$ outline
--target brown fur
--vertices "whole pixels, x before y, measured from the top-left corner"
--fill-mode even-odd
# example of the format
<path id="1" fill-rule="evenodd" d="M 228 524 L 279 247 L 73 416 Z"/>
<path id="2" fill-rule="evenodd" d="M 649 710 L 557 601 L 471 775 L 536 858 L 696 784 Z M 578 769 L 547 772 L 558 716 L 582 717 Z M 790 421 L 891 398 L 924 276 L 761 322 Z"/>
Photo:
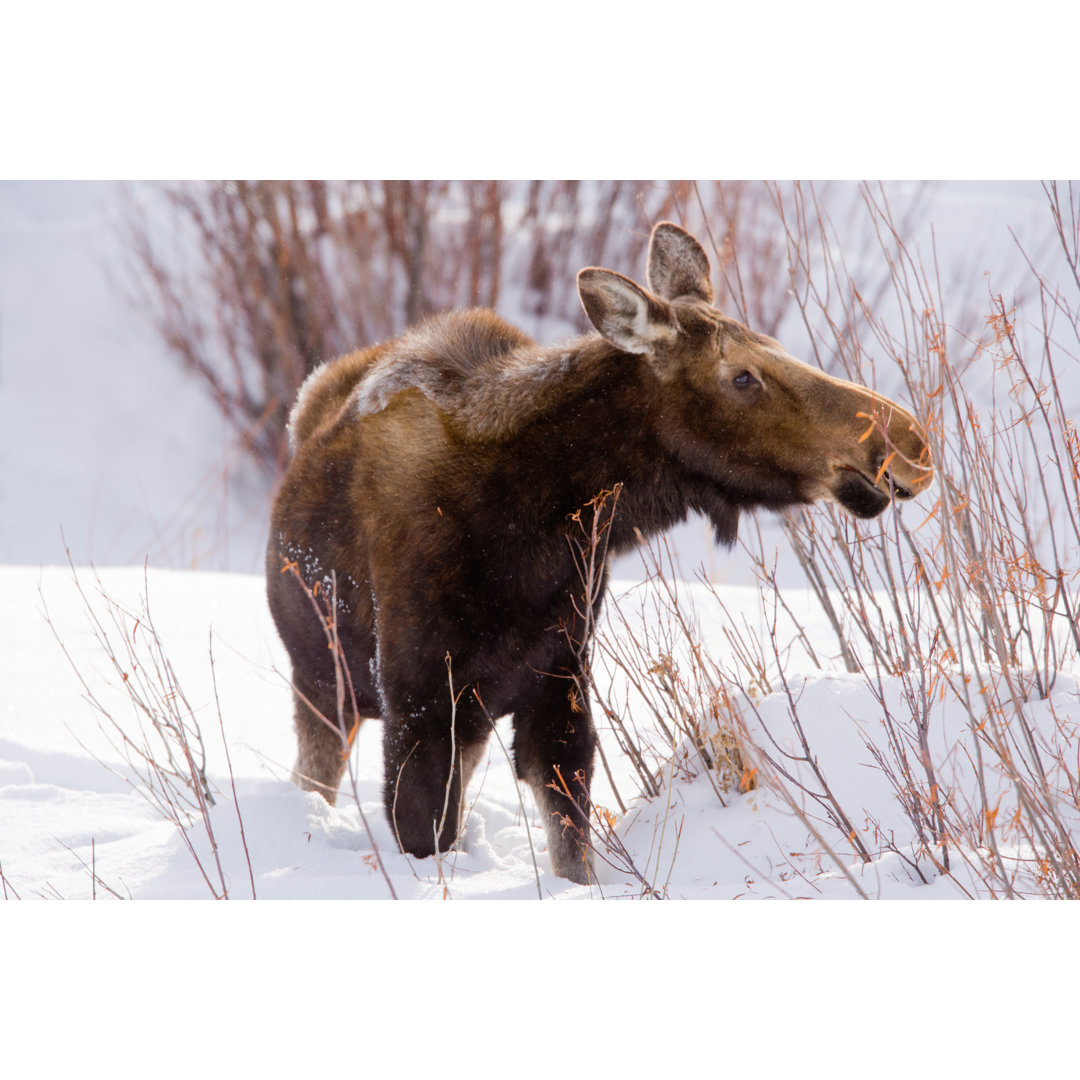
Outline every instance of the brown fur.
<path id="1" fill-rule="evenodd" d="M 871 516 L 926 487 L 932 475 L 924 438 L 913 417 L 891 401 L 794 361 L 778 344 L 714 310 L 706 253 L 684 230 L 665 222 L 653 231 L 646 290 L 618 274 L 590 267 L 579 274 L 579 294 L 598 332 L 554 348 L 542 348 L 487 310 L 438 315 L 392 342 L 351 354 L 313 374 L 302 390 L 291 420 L 294 455 L 275 501 L 267 562 L 269 604 L 293 664 L 299 751 L 295 780 L 334 801 L 344 767 L 332 657 L 310 601 L 285 564 L 296 565 L 308 586 L 337 584 L 337 625 L 357 697 L 342 719 L 346 729 L 368 716 L 384 719 L 385 806 L 403 850 L 421 857 L 446 848 L 457 838 L 464 789 L 490 734 L 490 718 L 513 713 L 515 765 L 545 816 L 553 870 L 575 881 L 589 880 L 590 866 L 584 846 L 595 736 L 585 699 L 571 690 L 580 662 L 563 629 L 573 626 L 580 583 L 568 540 L 572 515 L 602 491 L 623 485 L 608 548 L 614 553 L 699 511 L 711 519 L 720 542 L 734 541 L 740 510 L 835 499 L 859 516 Z M 552 787 L 563 781 L 577 802 Z"/>

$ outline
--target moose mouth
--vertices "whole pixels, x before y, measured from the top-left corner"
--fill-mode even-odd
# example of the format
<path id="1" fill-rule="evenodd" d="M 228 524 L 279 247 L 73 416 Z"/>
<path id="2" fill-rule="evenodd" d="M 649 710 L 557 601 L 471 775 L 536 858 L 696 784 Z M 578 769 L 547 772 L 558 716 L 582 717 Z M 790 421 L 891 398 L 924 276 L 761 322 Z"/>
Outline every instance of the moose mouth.
<path id="1" fill-rule="evenodd" d="M 881 514 L 891 501 L 889 492 L 885 491 L 866 475 L 851 466 L 843 465 L 835 496 L 842 506 L 855 516 L 861 518 L 872 518 Z M 914 493 L 898 485 L 887 471 L 883 475 L 897 499 L 904 500 L 912 498 Z"/>

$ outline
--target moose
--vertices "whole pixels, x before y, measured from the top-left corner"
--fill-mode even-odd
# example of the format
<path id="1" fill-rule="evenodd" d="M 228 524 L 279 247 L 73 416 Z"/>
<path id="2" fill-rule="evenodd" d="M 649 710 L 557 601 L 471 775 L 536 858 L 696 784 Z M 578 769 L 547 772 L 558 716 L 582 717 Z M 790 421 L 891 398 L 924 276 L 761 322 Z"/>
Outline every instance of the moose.
<path id="1" fill-rule="evenodd" d="M 266 566 L 270 609 L 291 661 L 298 754 L 292 781 L 334 803 L 358 725 L 365 719 L 382 717 L 386 814 L 402 851 L 423 858 L 448 849 L 459 838 L 465 789 L 497 719 L 512 713 L 514 771 L 531 789 L 545 826 L 552 871 L 576 883 L 593 881 L 588 820 L 596 734 L 590 715 L 581 644 L 603 599 L 605 577 L 582 602 L 580 514 L 603 493 L 619 492 L 603 541 L 614 555 L 698 512 L 711 521 L 718 544 L 733 545 L 741 511 L 834 500 L 858 518 L 871 518 L 926 488 L 934 475 L 925 435 L 909 411 L 868 389 L 834 378 L 793 358 L 776 342 L 715 309 L 707 253 L 683 227 L 664 221 L 652 229 L 645 288 L 615 271 L 591 267 L 578 272 L 578 295 L 594 331 L 561 345 L 543 347 L 487 309 L 457 310 L 436 315 L 393 340 L 358 350 L 314 370 L 301 387 L 289 418 L 291 457 L 273 505 Z"/>

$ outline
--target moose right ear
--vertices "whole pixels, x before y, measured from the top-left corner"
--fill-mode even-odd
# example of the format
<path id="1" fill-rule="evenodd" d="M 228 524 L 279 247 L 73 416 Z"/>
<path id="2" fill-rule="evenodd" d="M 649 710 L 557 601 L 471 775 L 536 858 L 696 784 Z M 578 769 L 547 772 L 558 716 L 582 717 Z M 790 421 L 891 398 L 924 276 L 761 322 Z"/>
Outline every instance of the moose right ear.
<path id="1" fill-rule="evenodd" d="M 650 241 L 647 265 L 647 279 L 650 290 L 669 300 L 684 296 L 692 296 L 711 304 L 713 298 L 708 257 L 699 242 L 684 229 L 670 222 L 660 222 L 653 230 Z"/>
<path id="2" fill-rule="evenodd" d="M 612 271 L 590 267 L 578 272 L 578 294 L 589 320 L 605 339 L 623 351 L 634 354 L 650 353 L 658 346 L 674 340 L 678 332 L 678 326 L 671 308 L 667 302 L 647 292 L 629 279 Z"/>

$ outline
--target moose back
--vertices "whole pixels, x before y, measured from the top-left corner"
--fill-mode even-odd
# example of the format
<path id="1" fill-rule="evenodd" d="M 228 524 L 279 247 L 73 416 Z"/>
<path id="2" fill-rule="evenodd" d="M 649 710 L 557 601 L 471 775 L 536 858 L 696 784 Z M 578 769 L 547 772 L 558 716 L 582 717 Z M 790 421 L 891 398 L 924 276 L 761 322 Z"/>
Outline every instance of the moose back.
<path id="1" fill-rule="evenodd" d="M 458 837 L 466 787 L 497 718 L 512 713 L 514 768 L 531 789 L 543 818 L 553 872 L 576 882 L 590 881 L 589 794 L 596 738 L 581 672 L 582 645 L 603 595 L 603 577 L 584 606 L 577 548 L 583 510 L 604 492 L 620 491 L 604 540 L 613 555 L 699 511 L 712 522 L 719 544 L 734 542 L 740 511 L 833 499 L 859 518 L 876 516 L 895 498 L 908 500 L 932 481 L 925 437 L 908 411 L 867 389 L 831 377 L 790 357 L 776 341 L 756 333 L 712 307 L 709 261 L 699 243 L 677 225 L 662 222 L 651 233 L 645 288 L 612 271 L 587 267 L 577 275 L 580 300 L 595 331 L 560 346 L 542 347 L 486 309 L 439 314 L 388 343 L 356 351 L 315 371 L 301 388 L 290 419 L 292 456 L 273 507 L 267 562 L 269 606 L 292 663 L 298 754 L 293 781 L 334 801 L 358 724 L 382 717 L 386 812 L 401 849 L 420 858 L 448 848 Z"/>

